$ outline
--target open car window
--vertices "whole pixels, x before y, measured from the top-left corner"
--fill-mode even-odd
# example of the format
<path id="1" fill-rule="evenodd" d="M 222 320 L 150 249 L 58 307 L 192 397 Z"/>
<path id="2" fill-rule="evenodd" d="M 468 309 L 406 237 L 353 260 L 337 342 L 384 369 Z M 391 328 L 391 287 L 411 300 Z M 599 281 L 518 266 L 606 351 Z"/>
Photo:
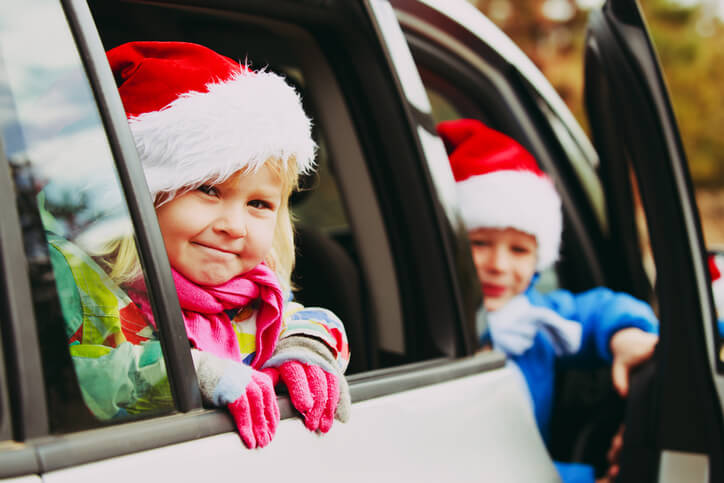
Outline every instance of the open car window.
<path id="1" fill-rule="evenodd" d="M 105 49 L 133 40 L 179 40 L 199 42 L 233 59 L 243 59 L 254 68 L 266 68 L 280 73 L 299 90 L 306 111 L 313 121 L 315 141 L 318 145 L 318 171 L 302 181 L 302 190 L 293 196 L 291 206 L 296 219 L 297 262 L 293 280 L 297 288 L 295 298 L 304 304 L 329 308 L 339 315 L 347 329 L 351 352 L 350 373 L 393 367 L 405 363 L 423 361 L 446 353 L 436 346 L 442 342 L 428 334 L 448 325 L 422 321 L 434 318 L 432 312 L 421 317 L 412 314 L 423 309 L 412 289 L 410 270 L 423 269 L 406 261 L 410 254 L 400 247 L 407 242 L 389 238 L 387 226 L 409 224 L 411 234 L 417 230 L 411 223 L 427 224 L 427 220 L 418 220 L 403 213 L 402 209 L 411 210 L 416 202 L 406 193 L 416 188 L 411 184 L 392 189 L 393 170 L 407 170 L 400 160 L 386 161 L 392 149 L 377 143 L 364 105 L 365 91 L 376 87 L 377 78 L 368 76 L 362 81 L 347 78 L 346 66 L 354 64 L 321 33 L 300 25 L 306 21 L 301 18 L 292 22 L 270 20 L 263 17 L 223 15 L 214 12 L 137 4 L 118 5 L 92 2 L 91 9 Z M 330 12 L 347 8 L 341 3 L 330 7 Z M 122 25 L 117 22 L 119 16 L 130 19 Z M 382 137 L 391 142 L 395 136 L 391 133 Z"/>
<path id="2" fill-rule="evenodd" d="M 543 293 L 558 288 L 582 289 L 601 284 L 605 276 L 601 267 L 594 261 L 583 266 L 572 261 L 583 257 L 595 260 L 595 250 L 599 249 L 607 226 L 603 194 L 591 160 L 562 122 L 538 93 L 498 64 L 501 60 L 491 53 L 488 65 L 482 66 L 467 63 L 463 54 L 467 47 L 457 46 L 460 51 L 451 48 L 448 52 L 432 44 L 411 27 L 407 32 L 407 38 L 432 105 L 432 116 L 435 122 L 464 118 L 473 118 L 514 138 L 534 154 L 542 168 L 559 180 L 558 186 L 564 201 L 565 229 L 561 256 L 558 264 L 540 274 L 536 284 Z M 554 131 L 544 132 L 530 122 L 529 112 L 523 112 L 523 104 L 532 102 L 539 110 L 539 115 L 547 118 Z"/>

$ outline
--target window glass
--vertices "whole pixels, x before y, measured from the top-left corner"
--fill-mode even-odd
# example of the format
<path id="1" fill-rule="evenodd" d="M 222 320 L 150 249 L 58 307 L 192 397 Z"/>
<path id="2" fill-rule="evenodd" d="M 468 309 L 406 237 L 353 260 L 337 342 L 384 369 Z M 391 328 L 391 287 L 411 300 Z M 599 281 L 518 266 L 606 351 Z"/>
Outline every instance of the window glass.
<path id="1" fill-rule="evenodd" d="M 601 181 L 593 168 L 597 168 L 598 158 L 592 159 L 585 155 L 568 128 L 544 100 L 534 93 L 536 103 L 543 113 L 553 130 L 557 139 L 566 153 L 576 174 L 578 180 L 584 188 L 596 216 L 599 225 L 604 233 L 608 234 L 609 230 L 605 202 L 605 197 Z"/>
<path id="2" fill-rule="evenodd" d="M 317 168 L 314 174 L 302 180 L 300 191 L 296 193 L 292 199 L 292 210 L 298 224 L 315 226 L 329 234 L 339 234 L 349 230 L 349 225 L 336 181 L 330 169 L 328 153 L 324 139 L 318 134 Z"/>
<path id="3" fill-rule="evenodd" d="M 15 186 L 41 343 L 51 415 L 81 414 L 82 401 L 64 398 L 65 390 L 54 376 L 71 359 L 89 417 L 86 424 L 113 422 L 174 410 L 158 336 L 124 288 L 130 283 L 144 284 L 135 246 L 133 230 L 104 129 L 83 67 L 59 3 L 52 0 L 38 0 L 31 2 L 1 2 L 0 11 L 0 130 Z M 100 255 L 102 250 L 116 250 L 108 256 L 127 261 L 123 285 L 118 270 L 111 272 L 110 268 L 121 266 Z M 50 418 L 55 431 L 76 427 L 83 424 Z M 66 340 L 55 340 L 47 335 L 64 333 Z M 43 31 L 43 42 L 38 40 L 38 32 Z M 123 240 L 111 247 L 110 240 Z"/>
<path id="4" fill-rule="evenodd" d="M 438 123 L 443 121 L 459 119 L 465 117 L 479 119 L 488 124 L 487 115 L 481 111 L 479 105 L 452 82 L 422 65 L 418 63 L 418 69 L 431 104 L 432 108 L 431 114 L 434 121 Z"/>
<path id="5" fill-rule="evenodd" d="M 312 114 L 313 108 L 307 100 L 308 96 L 305 87 L 306 83 L 297 59 L 288 59 L 284 66 L 280 66 L 278 70 L 301 95 L 305 110 L 313 119 L 313 137 L 317 145 L 316 160 L 316 168 L 313 174 L 302 177 L 298 191 L 292 194 L 291 207 L 295 223 L 299 225 L 312 226 L 330 235 L 345 233 L 350 229 L 348 219 L 342 201 L 338 185 L 330 165 L 330 158 L 323 130 L 319 128 Z M 266 61 L 266 55 L 259 56 Z M 255 59 L 247 52 L 248 58 Z"/>

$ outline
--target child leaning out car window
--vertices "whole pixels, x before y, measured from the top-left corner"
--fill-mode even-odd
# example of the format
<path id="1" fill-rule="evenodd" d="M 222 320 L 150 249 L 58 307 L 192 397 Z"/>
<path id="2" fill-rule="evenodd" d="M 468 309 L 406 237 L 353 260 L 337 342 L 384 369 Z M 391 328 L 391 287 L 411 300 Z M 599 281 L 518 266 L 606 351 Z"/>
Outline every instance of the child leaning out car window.
<path id="1" fill-rule="evenodd" d="M 650 357 L 657 342 L 657 320 L 649 305 L 630 296 L 601 287 L 577 295 L 563 289 L 542 295 L 534 287 L 535 274 L 555 264 L 558 256 L 562 229 L 561 201 L 552 181 L 540 170 L 535 159 L 517 142 L 473 119 L 440 122 L 438 131 L 446 145 L 464 221 L 467 227 L 473 255 L 488 315 L 489 331 L 481 335 L 481 344 L 490 343 L 507 355 L 513 367 L 520 370 L 531 397 L 535 418 L 544 441 L 548 442 L 554 393 L 555 360 L 581 367 L 611 364 L 614 387 L 624 397 L 628 390 L 628 375 L 631 368 Z M 564 481 L 594 481 L 593 467 L 581 464 L 555 463 Z"/>

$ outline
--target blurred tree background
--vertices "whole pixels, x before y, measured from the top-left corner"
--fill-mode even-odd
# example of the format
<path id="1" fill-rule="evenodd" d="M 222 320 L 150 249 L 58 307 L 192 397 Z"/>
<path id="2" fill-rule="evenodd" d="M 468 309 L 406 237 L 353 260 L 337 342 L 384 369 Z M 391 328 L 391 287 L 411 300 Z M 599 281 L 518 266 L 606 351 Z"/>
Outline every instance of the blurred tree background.
<path id="1" fill-rule="evenodd" d="M 707 246 L 724 248 L 724 0 L 638 0 L 659 57 L 668 86 L 696 190 Z M 583 46 L 588 10 L 601 4 L 602 0 L 470 0 L 517 43 L 551 82 L 584 128 L 589 129 L 582 103 L 583 59 Z"/>

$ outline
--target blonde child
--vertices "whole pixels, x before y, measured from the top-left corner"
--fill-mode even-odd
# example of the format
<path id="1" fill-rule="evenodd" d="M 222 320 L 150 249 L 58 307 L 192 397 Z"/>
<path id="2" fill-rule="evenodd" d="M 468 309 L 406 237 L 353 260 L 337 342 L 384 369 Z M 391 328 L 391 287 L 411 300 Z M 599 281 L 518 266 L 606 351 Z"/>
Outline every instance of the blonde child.
<path id="1" fill-rule="evenodd" d="M 275 73 L 251 70 L 201 45 L 179 42 L 130 42 L 106 53 L 116 80 L 154 204 L 176 286 L 203 399 L 207 404 L 229 408 L 244 443 L 250 448 L 266 446 L 272 439 L 280 416 L 273 387 L 279 380 L 286 384 L 292 404 L 303 414 L 306 426 L 313 431 L 328 432 L 334 419 L 347 420 L 350 402 L 344 375 L 349 356 L 343 324 L 330 312 L 323 309 L 307 309 L 289 300 L 291 272 L 294 260 L 293 231 L 288 202 L 300 174 L 314 169 L 315 144 L 311 137 L 311 124 L 304 112 L 297 92 Z M 132 352 L 139 362 L 155 339 L 156 329 L 132 237 L 123 237 L 106 244 L 104 252 L 94 254 L 113 280 L 133 301 L 120 316 L 121 332 L 106 345 Z M 88 345 L 88 335 L 81 330 L 71 336 L 78 378 L 96 377 L 98 368 L 79 348 Z M 130 395 L 107 406 L 111 415 L 153 400 L 143 388 L 133 387 Z M 94 391 L 99 400 L 121 392 L 120 386 Z M 144 363 L 125 362 L 131 371 L 144 367 Z"/>
<path id="2" fill-rule="evenodd" d="M 534 158 L 514 140 L 471 118 L 439 123 L 438 130 L 448 150 L 464 221 L 466 225 L 488 315 L 489 331 L 481 335 L 481 344 L 488 342 L 505 353 L 521 372 L 529 391 L 537 423 L 544 440 L 548 442 L 550 419 L 553 406 L 555 363 L 560 358 L 566 365 L 589 367 L 594 364 L 611 364 L 614 386 L 623 397 L 628 392 L 628 374 L 630 369 L 652 356 L 657 340 L 657 320 L 649 306 L 633 297 L 604 288 L 597 288 L 577 295 L 563 289 L 542 295 L 533 286 L 536 273 L 552 266 L 558 256 L 562 227 L 561 202 L 552 182 L 538 167 Z M 564 481 L 594 481 L 593 468 L 587 465 L 556 463 Z"/>

